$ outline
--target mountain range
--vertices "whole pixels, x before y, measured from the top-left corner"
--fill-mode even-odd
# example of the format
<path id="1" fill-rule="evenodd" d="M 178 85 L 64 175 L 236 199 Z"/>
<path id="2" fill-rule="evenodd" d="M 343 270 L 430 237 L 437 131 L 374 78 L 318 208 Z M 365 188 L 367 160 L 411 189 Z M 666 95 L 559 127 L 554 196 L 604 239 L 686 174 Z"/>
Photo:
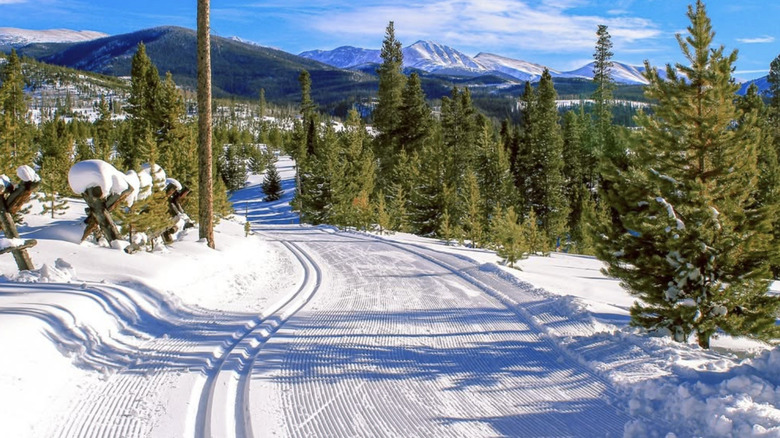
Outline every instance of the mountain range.
<path id="1" fill-rule="evenodd" d="M 212 58 L 214 96 L 235 96 L 256 97 L 261 87 L 269 100 L 294 101 L 301 90 L 297 80 L 300 71 L 306 69 L 311 74 L 313 98 L 326 105 L 349 97 L 353 99 L 374 94 L 377 86 L 376 68 L 382 61 L 379 50 L 345 46 L 332 50 L 313 50 L 296 55 L 233 37 L 227 38 L 212 35 Z M 22 54 L 47 63 L 116 76 L 129 76 L 132 57 L 139 42 L 145 43 L 148 54 L 161 73 L 170 71 L 179 85 L 194 89 L 196 82 L 196 35 L 194 30 L 169 26 L 111 36 L 97 32 L 60 29 L 39 31 L 0 27 L 0 50 L 7 51 L 14 47 Z M 468 86 L 503 95 L 518 95 L 525 81 L 537 82 L 546 66 L 484 52 L 472 57 L 451 47 L 431 41 L 419 41 L 402 49 L 405 70 L 419 72 L 423 80 L 423 87 L 430 98 L 438 98 L 448 94 L 452 86 Z M 571 72 L 549 69 L 561 94 L 569 96 L 588 95 L 593 73 L 593 62 Z M 642 75 L 645 68 L 614 62 L 612 77 L 618 84 L 640 86 L 648 83 Z M 767 86 L 766 78 L 755 81 L 763 91 Z"/>
<path id="2" fill-rule="evenodd" d="M 431 73 L 446 74 L 458 76 L 505 75 L 517 80 L 534 82 L 538 80 L 546 66 L 483 52 L 471 57 L 451 47 L 430 41 L 419 41 L 402 49 L 405 68 L 416 69 Z M 343 46 L 329 51 L 317 50 L 302 52 L 299 56 L 319 61 L 332 66 L 345 69 L 364 70 L 366 65 L 381 64 L 380 50 L 359 48 L 350 46 Z M 645 85 L 647 81 L 642 75 L 643 67 L 636 67 L 614 61 L 613 78 L 619 84 Z M 593 62 L 576 70 L 564 72 L 549 68 L 550 74 L 555 78 L 593 79 Z"/>

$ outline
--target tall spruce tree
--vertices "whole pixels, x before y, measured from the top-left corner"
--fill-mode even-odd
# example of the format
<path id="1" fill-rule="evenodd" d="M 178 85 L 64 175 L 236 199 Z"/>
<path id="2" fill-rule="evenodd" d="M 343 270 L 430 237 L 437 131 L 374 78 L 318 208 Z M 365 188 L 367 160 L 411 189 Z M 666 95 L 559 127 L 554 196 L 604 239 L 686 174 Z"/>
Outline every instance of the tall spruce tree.
<path id="1" fill-rule="evenodd" d="M 592 97 L 595 103 L 594 115 L 599 144 L 602 145 L 602 150 L 607 150 L 607 144 L 610 140 L 610 133 L 612 122 L 613 91 L 616 86 L 611 76 L 613 65 L 611 59 L 614 54 L 611 50 L 613 46 L 609 32 L 606 25 L 599 25 L 596 34 L 598 38 L 593 56 L 594 60 L 593 73 L 593 82 L 597 85 Z"/>
<path id="2" fill-rule="evenodd" d="M 94 123 L 93 150 L 95 157 L 106 162 L 112 162 L 114 142 L 114 124 L 112 120 L 112 115 L 107 102 L 103 96 L 101 96 L 98 107 L 99 118 Z"/>
<path id="3" fill-rule="evenodd" d="M 381 50 L 382 63 L 377 70 L 379 79 L 378 98 L 377 104 L 373 112 L 373 125 L 380 132 L 375 142 L 374 153 L 379 162 L 378 173 L 379 188 L 389 188 L 392 182 L 394 162 L 399 147 L 396 136 L 396 131 L 399 125 L 403 91 L 406 83 L 406 78 L 402 72 L 403 64 L 403 55 L 401 49 L 401 42 L 395 38 L 394 22 L 390 21 L 387 27 Z"/>
<path id="4" fill-rule="evenodd" d="M 528 210 L 534 210 L 542 228 L 546 234 L 550 245 L 557 239 L 564 235 L 569 209 L 565 193 L 565 182 L 563 174 L 564 163 L 563 156 L 563 140 L 561 128 L 558 121 L 559 115 L 555 101 L 557 97 L 549 71 L 545 69 L 540 80 L 535 98 L 531 104 L 533 108 L 529 114 L 527 130 L 528 148 L 526 205 Z"/>
<path id="5" fill-rule="evenodd" d="M 21 61 L 13 48 L 5 63 L 0 71 L 0 79 L 3 83 L 0 87 L 0 157 L 0 174 L 13 175 L 18 166 L 31 164 L 35 154 L 32 142 L 33 128 L 27 117 L 27 103 L 28 99 L 24 92 L 25 84 Z"/>
<path id="6" fill-rule="evenodd" d="M 736 86 L 731 76 L 737 51 L 725 56 L 723 47 L 711 48 L 714 35 L 703 2 L 699 0 L 687 10 L 691 24 L 686 38 L 678 34 L 678 43 L 689 65 L 666 66 L 666 81 L 646 62 L 647 97 L 658 102 L 652 115 L 642 114 L 636 119 L 641 129 L 631 143 L 637 162 L 624 171 L 613 171 L 608 176 L 612 185 L 604 194 L 617 219 L 599 227 L 602 238 L 597 240 L 597 255 L 608 264 L 607 272 L 621 281 L 631 294 L 640 299 L 631 308 L 632 324 L 655 330 L 668 330 L 676 341 L 685 341 L 694 333 L 701 348 L 708 348 L 713 334 L 719 329 L 731 335 L 746 335 L 764 339 L 777 336 L 775 325 L 780 299 L 767 295 L 770 278 L 769 267 L 775 254 L 771 247 L 771 218 L 778 213 L 776 205 L 759 206 L 756 202 L 758 175 L 757 121 L 754 115 L 740 110 L 735 104 Z"/>
<path id="7" fill-rule="evenodd" d="M 43 214 L 50 214 L 52 218 L 63 213 L 68 207 L 66 198 L 70 193 L 67 177 L 68 171 L 73 163 L 73 150 L 74 143 L 72 134 L 67 123 L 59 117 L 59 114 L 55 114 L 55 118 L 42 124 L 38 140 L 40 150 L 36 161 L 40 171 Z"/>
<path id="8" fill-rule="evenodd" d="M 411 154 L 415 152 L 419 153 L 425 141 L 429 140 L 431 132 L 431 127 L 434 122 L 430 107 L 427 103 L 420 79 L 417 73 L 412 73 L 409 78 L 402 92 L 402 100 L 399 109 L 399 115 L 400 119 L 397 127 L 395 131 L 395 136 L 399 144 L 400 149 L 406 153 Z"/>

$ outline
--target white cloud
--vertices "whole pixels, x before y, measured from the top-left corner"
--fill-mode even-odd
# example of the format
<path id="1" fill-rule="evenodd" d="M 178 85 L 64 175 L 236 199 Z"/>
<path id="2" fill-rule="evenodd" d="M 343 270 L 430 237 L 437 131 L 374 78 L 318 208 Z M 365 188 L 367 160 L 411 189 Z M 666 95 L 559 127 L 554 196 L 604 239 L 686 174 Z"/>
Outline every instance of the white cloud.
<path id="1" fill-rule="evenodd" d="M 30 0 L 0 0 L 0 5 L 13 4 L 17 4 L 26 3 Z"/>
<path id="2" fill-rule="evenodd" d="M 737 41 L 744 44 L 752 44 L 773 43 L 776 39 L 772 36 L 761 36 L 763 37 L 749 38 L 738 38 Z"/>
<path id="3" fill-rule="evenodd" d="M 548 53 L 566 52 L 570 53 L 593 49 L 596 39 L 597 24 L 607 24 L 616 49 L 629 46 L 633 43 L 657 37 L 661 34 L 654 22 L 647 19 L 627 16 L 609 17 L 590 15 L 575 15 L 570 9 L 585 4 L 583 0 L 545 1 L 535 5 L 527 0 L 497 0 L 486 2 L 479 0 L 434 0 L 410 2 L 403 5 L 387 4 L 353 8 L 334 9 L 320 17 L 307 17 L 307 24 L 323 32 L 358 35 L 376 35 L 380 38 L 388 21 L 395 21 L 396 36 L 406 45 L 418 39 L 435 39 L 463 49 L 491 46 L 495 49 L 510 48 L 514 51 L 521 50 Z"/>

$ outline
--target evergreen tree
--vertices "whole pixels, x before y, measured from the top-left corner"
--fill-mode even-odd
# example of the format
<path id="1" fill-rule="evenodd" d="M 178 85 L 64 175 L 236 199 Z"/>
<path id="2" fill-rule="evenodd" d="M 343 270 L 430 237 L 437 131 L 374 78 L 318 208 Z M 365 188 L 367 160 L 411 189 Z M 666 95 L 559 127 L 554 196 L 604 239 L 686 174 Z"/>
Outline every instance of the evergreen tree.
<path id="1" fill-rule="evenodd" d="M 63 214 L 68 207 L 65 197 L 71 194 L 67 178 L 68 172 L 73 163 L 73 138 L 67 123 L 56 114 L 53 120 L 45 122 L 41 127 L 38 142 L 40 146 L 39 156 L 36 160 L 40 170 L 43 207 L 43 214 L 50 213 L 52 218 L 57 214 Z"/>
<path id="2" fill-rule="evenodd" d="M 526 129 L 528 153 L 525 172 L 527 172 L 525 202 L 528 210 L 534 210 L 542 228 L 551 243 L 564 235 L 569 209 L 565 195 L 565 181 L 563 175 L 563 141 L 561 128 L 558 122 L 558 111 L 555 101 L 557 97 L 549 71 L 545 70 L 539 83 L 536 95 L 531 103 Z"/>
<path id="3" fill-rule="evenodd" d="M 93 151 L 96 158 L 104 161 L 110 163 L 112 162 L 114 136 L 114 125 L 112 119 L 112 114 L 104 97 L 101 96 L 98 107 L 99 117 L 94 123 L 93 147 Z"/>
<path id="4" fill-rule="evenodd" d="M 188 186 L 194 185 L 197 178 L 197 150 L 193 136 L 189 128 L 184 124 L 185 110 L 183 99 L 171 75 L 169 71 L 158 89 L 156 109 L 157 113 L 155 117 L 158 122 L 156 130 L 156 140 L 159 152 L 159 163 L 170 175 L 174 175 L 184 184 Z"/>
<path id="5" fill-rule="evenodd" d="M 333 220 L 336 225 L 354 226 L 365 225 L 366 221 L 372 216 L 369 211 L 370 207 L 368 195 L 374 192 L 375 165 L 372 152 L 369 146 L 367 133 L 358 113 L 354 110 L 350 110 L 345 125 L 337 144 L 336 161 L 333 165 L 330 176 L 333 188 L 334 205 Z"/>
<path id="6" fill-rule="evenodd" d="M 402 185 L 397 184 L 392 187 L 393 192 L 388 210 L 391 218 L 389 229 L 400 232 L 407 232 L 411 231 L 410 215 L 408 209 L 409 202 L 407 194 Z M 378 212 L 377 216 L 381 221 L 381 213 Z"/>
<path id="7" fill-rule="evenodd" d="M 523 232 L 528 251 L 530 254 L 545 255 L 549 253 L 552 243 L 544 231 L 540 226 L 540 221 L 537 217 L 535 212 L 532 208 L 523 222 Z"/>
<path id="8" fill-rule="evenodd" d="M 461 230 L 456 225 L 452 223 L 450 216 L 446 208 L 441 216 L 439 227 L 437 234 L 440 238 L 444 240 L 446 245 L 449 246 L 454 239 L 460 234 Z"/>
<path id="9" fill-rule="evenodd" d="M 262 189 L 265 195 L 264 200 L 270 202 L 280 200 L 283 194 L 282 185 L 282 180 L 278 172 L 274 162 L 270 162 L 267 167 L 266 173 L 263 180 Z"/>
<path id="10" fill-rule="evenodd" d="M 390 214 L 386 205 L 385 197 L 384 193 L 380 191 L 377 196 L 374 211 L 374 215 L 378 227 L 378 231 L 380 235 L 391 229 L 392 225 L 392 218 Z"/>
<path id="11" fill-rule="evenodd" d="M 410 76 L 402 93 L 402 99 L 399 111 L 400 120 L 397 128 L 395 132 L 395 136 L 402 150 L 409 154 L 416 152 L 420 152 L 425 141 L 429 139 L 433 122 L 431 109 L 427 103 L 418 74 L 413 72 Z"/>
<path id="12" fill-rule="evenodd" d="M 400 110 L 406 79 L 402 72 L 403 64 L 403 57 L 400 41 L 396 40 L 393 21 L 390 21 L 387 27 L 381 50 L 382 63 L 377 70 L 379 78 L 378 99 L 377 104 L 373 112 L 373 126 L 380 132 L 375 141 L 374 154 L 379 161 L 378 172 L 379 188 L 386 188 L 390 186 L 393 173 L 394 158 L 399 148 L 395 135 L 401 119 Z"/>
<path id="13" fill-rule="evenodd" d="M 772 208 L 780 202 L 780 166 L 777 149 L 774 144 L 771 123 L 768 111 L 758 93 L 758 89 L 755 84 L 751 84 L 746 94 L 738 99 L 737 103 L 738 109 L 742 114 L 738 124 L 757 122 L 757 128 L 751 131 L 757 137 L 752 140 L 758 145 L 757 161 L 758 173 L 757 190 L 755 196 L 756 206 Z M 772 233 L 774 242 L 780 242 L 780 217 L 771 217 L 772 225 Z M 780 258 L 773 260 L 771 267 L 774 277 L 778 277 L 780 273 Z"/>
<path id="14" fill-rule="evenodd" d="M 612 123 L 613 92 L 615 85 L 611 76 L 613 65 L 611 59 L 613 55 L 611 38 L 606 25 L 598 25 L 598 29 L 596 33 L 598 37 L 594 53 L 593 81 L 596 83 L 597 87 L 592 96 L 595 103 L 594 115 L 596 123 L 596 131 L 598 135 L 600 144 L 604 145 L 608 142 Z"/>
<path id="15" fill-rule="evenodd" d="M 224 147 L 223 152 L 220 156 L 218 166 L 219 172 L 228 191 L 235 191 L 241 188 L 246 184 L 247 176 L 247 167 L 246 162 L 239 152 L 240 146 L 235 144 L 229 144 Z"/>
<path id="16" fill-rule="evenodd" d="M 526 239 L 526 235 L 519 221 L 519 217 L 512 206 L 504 211 L 499 211 L 494 218 L 492 225 L 492 231 L 493 239 L 497 245 L 497 255 L 503 258 L 510 268 L 514 268 L 517 261 L 523 259 L 529 251 L 528 243 Z"/>
<path id="17" fill-rule="evenodd" d="M 485 216 L 483 209 L 483 204 L 477 175 L 473 172 L 469 172 L 466 177 L 465 188 L 463 195 L 463 203 L 465 206 L 465 216 L 463 222 L 463 232 L 464 238 L 471 241 L 472 248 L 480 247 L 483 243 L 483 238 L 485 226 L 484 222 Z"/>
<path id="18" fill-rule="evenodd" d="M 265 94 L 265 89 L 261 88 L 259 92 L 258 107 L 258 115 L 261 120 L 266 115 L 267 105 Z"/>
<path id="19" fill-rule="evenodd" d="M 764 339 L 776 337 L 775 323 L 780 299 L 767 295 L 770 278 L 769 267 L 775 254 L 771 247 L 771 218 L 777 215 L 777 206 L 758 206 L 756 200 L 758 172 L 755 115 L 739 110 L 733 101 L 737 88 L 731 76 L 737 51 L 725 56 L 723 47 L 711 48 L 714 35 L 703 4 L 700 0 L 687 11 L 691 22 L 687 37 L 678 36 L 679 45 L 690 65 L 666 66 L 666 81 L 646 62 L 647 97 L 658 102 L 653 115 L 640 115 L 636 122 L 642 128 L 631 142 L 636 164 L 623 171 L 612 171 L 608 176 L 613 185 L 604 194 L 618 221 L 610 221 L 599 229 L 604 238 L 597 240 L 597 255 L 608 264 L 608 273 L 620 279 L 631 294 L 640 299 L 631 309 L 632 324 L 650 329 L 668 330 L 676 341 L 685 341 L 694 332 L 701 347 L 708 348 L 711 336 L 719 329 L 731 335 L 746 335 Z"/>
<path id="20" fill-rule="evenodd" d="M 477 139 L 478 164 L 476 168 L 480 193 L 482 200 L 482 206 L 481 211 L 485 218 L 489 217 L 498 211 L 499 205 L 513 205 L 515 198 L 514 178 L 511 171 L 509 153 L 502 144 L 495 141 L 492 130 L 489 124 L 485 123 L 479 133 Z M 504 128 L 502 123 L 502 132 Z"/>
<path id="21" fill-rule="evenodd" d="M 2 84 L 0 88 L 0 156 L 4 158 L 0 162 L 0 174 L 13 175 L 19 166 L 32 164 L 34 156 L 34 149 L 32 143 L 32 137 L 33 129 L 27 117 L 27 97 L 24 92 L 25 84 L 21 61 L 13 48 L 0 72 L 0 80 Z"/>

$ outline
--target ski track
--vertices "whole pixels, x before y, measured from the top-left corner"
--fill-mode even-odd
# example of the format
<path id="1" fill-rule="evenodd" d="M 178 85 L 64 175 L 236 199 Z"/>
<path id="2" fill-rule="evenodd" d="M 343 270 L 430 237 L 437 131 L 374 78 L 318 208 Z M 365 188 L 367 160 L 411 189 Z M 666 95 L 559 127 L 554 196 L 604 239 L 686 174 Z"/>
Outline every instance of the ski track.
<path id="1" fill-rule="evenodd" d="M 589 321 L 568 318 L 529 285 L 512 281 L 464 257 L 412 244 L 403 244 L 368 235 L 334 232 L 326 228 L 294 227 L 258 227 L 257 232 L 284 245 L 303 266 L 302 285 L 259 314 L 236 314 L 173 307 L 144 294 L 136 303 L 121 286 L 92 285 L 65 291 L 95 300 L 107 311 L 129 322 L 127 332 L 149 338 L 138 347 L 128 346 L 113 358 L 97 346 L 82 353 L 93 368 L 105 367 L 105 383 L 88 389 L 53 435 L 59 437 L 153 437 L 160 422 L 176 423 L 183 435 L 201 438 L 266 436 L 269 431 L 292 437 L 417 436 L 622 436 L 624 425 L 632 419 L 605 371 L 591 366 L 588 357 L 604 350 L 614 355 L 615 367 L 633 366 L 629 352 L 609 350 L 609 341 L 594 339 L 581 344 L 561 342 L 561 337 L 590 331 Z M 166 418 L 165 396 L 180 384 L 191 389 L 190 401 L 198 405 L 186 418 Z M 163 328 L 150 327 L 151 320 L 166 322 Z"/>
<path id="2" fill-rule="evenodd" d="M 304 267 L 305 277 L 300 287 L 260 314 L 251 319 L 237 319 L 233 316 L 227 318 L 219 312 L 205 313 L 193 318 L 175 320 L 170 326 L 182 327 L 181 333 L 173 333 L 151 339 L 139 348 L 136 358 L 106 377 L 106 383 L 92 388 L 75 405 L 73 410 L 55 435 L 62 438 L 77 437 L 150 437 L 158 419 L 165 414 L 160 395 L 175 384 L 181 375 L 195 371 L 205 376 L 193 429 L 197 437 L 253 436 L 247 414 L 248 383 L 253 361 L 263 344 L 288 318 L 309 301 L 318 288 L 321 272 L 294 243 L 282 242 L 296 257 Z M 104 303 L 104 310 L 122 314 L 117 304 L 121 300 L 116 289 L 95 285 L 92 291 L 83 293 Z M 181 430 L 188 428 L 182 423 Z"/>
<path id="3" fill-rule="evenodd" d="M 285 436 L 536 436 L 621 436 L 629 415 L 612 404 L 618 397 L 610 384 L 551 338 L 547 324 L 556 325 L 563 320 L 543 313 L 538 319 L 520 308 L 525 291 L 463 258 L 415 246 L 401 245 L 375 238 L 300 229 L 290 232 L 330 274 L 323 279 L 323 292 L 288 322 L 257 357 L 254 379 L 260 391 L 251 391 L 255 405 L 274 402 L 285 417 Z M 261 391 L 276 384 L 278 397 Z M 512 299 L 500 291 L 510 289 Z M 539 297 L 526 297 L 529 304 Z"/>

